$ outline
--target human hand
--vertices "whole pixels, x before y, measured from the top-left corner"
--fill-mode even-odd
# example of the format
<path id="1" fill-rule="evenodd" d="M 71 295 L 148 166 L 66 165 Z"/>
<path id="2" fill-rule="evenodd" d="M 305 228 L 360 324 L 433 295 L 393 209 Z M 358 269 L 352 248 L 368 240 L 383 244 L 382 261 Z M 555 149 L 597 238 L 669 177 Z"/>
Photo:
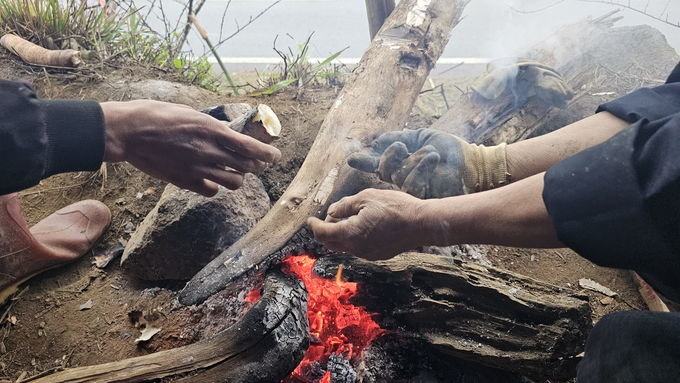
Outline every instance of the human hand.
<path id="1" fill-rule="evenodd" d="M 104 161 L 111 162 L 127 161 L 139 169 L 150 175 L 206 196 L 214 196 L 218 190 L 218 184 L 231 189 L 237 189 L 242 185 L 245 173 L 259 171 L 263 166 L 263 162 L 274 163 L 280 159 L 281 154 L 279 150 L 250 137 L 228 129 L 225 124 L 188 106 L 149 100 L 138 100 L 126 102 L 107 102 L 100 104 L 104 113 L 106 126 L 106 149 Z"/>
<path id="2" fill-rule="evenodd" d="M 508 183 L 505 154 L 505 144 L 489 147 L 470 144 L 455 136 L 442 132 L 426 129 L 385 133 L 379 137 L 372 155 L 357 153 L 350 155 L 347 161 L 350 166 L 366 172 L 376 172 L 381 180 L 395 184 L 405 192 L 419 198 L 441 198 L 490 189 Z"/>
<path id="3" fill-rule="evenodd" d="M 423 245 L 431 233 L 426 229 L 427 225 L 423 222 L 422 207 L 425 201 L 421 200 L 402 192 L 388 190 L 366 189 L 353 196 L 343 198 L 329 207 L 326 222 L 314 217 L 308 218 L 307 223 L 314 233 L 315 237 L 332 251 L 347 252 L 360 257 L 371 260 L 387 259 L 402 252 L 414 249 L 419 246 Z"/>
<path id="4" fill-rule="evenodd" d="M 568 100 L 573 99 L 573 92 L 558 72 L 554 69 L 541 63 L 514 58 L 506 58 L 492 61 L 487 66 L 487 70 L 476 78 L 472 85 L 472 89 L 487 100 L 495 100 L 508 88 L 512 88 L 515 93 L 527 96 L 535 95 L 551 105 L 561 108 L 566 108 Z"/>

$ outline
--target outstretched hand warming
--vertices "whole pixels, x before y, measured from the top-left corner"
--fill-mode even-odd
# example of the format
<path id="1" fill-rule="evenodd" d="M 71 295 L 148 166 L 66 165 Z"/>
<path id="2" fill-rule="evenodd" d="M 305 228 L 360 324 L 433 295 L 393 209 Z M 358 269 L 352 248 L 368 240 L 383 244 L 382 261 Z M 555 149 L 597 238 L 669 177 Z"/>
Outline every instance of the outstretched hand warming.
<path id="1" fill-rule="evenodd" d="M 100 104 L 104 113 L 106 126 L 106 150 L 104 161 L 111 162 L 127 161 L 147 174 L 206 196 L 214 196 L 218 190 L 218 184 L 231 189 L 237 189 L 242 185 L 245 173 L 256 172 L 262 169 L 263 162 L 272 163 L 277 162 L 281 156 L 280 151 L 272 146 L 262 143 L 251 137 L 232 131 L 222 122 L 187 106 L 148 100 L 140 100 L 125 102 L 107 102 Z"/>

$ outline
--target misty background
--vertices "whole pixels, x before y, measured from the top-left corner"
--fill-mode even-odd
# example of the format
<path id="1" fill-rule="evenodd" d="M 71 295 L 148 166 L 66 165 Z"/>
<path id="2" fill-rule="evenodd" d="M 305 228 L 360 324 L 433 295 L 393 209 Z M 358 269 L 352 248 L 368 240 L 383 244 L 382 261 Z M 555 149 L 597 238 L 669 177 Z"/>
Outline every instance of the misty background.
<path id="1" fill-rule="evenodd" d="M 232 34 L 270 6 L 258 19 L 218 47 L 218 54 L 225 59 L 228 71 L 270 68 L 281 60 L 272 48 L 277 35 L 276 45 L 279 50 L 296 49 L 295 40 L 302 43 L 312 32 L 310 57 L 326 57 L 348 47 L 339 58 L 349 64 L 356 63 L 370 43 L 365 0 L 283 0 L 277 4 L 270 0 L 208 0 L 198 14 L 198 19 L 207 31 L 214 45 L 220 40 L 220 28 L 223 38 Z M 676 52 L 680 52 L 680 0 L 618 0 L 620 6 L 585 0 L 472 0 L 466 7 L 462 21 L 453 30 L 451 38 L 442 57 L 454 63 L 460 61 L 483 63 L 491 59 L 510 56 L 519 48 L 541 38 L 553 29 L 588 16 L 595 18 L 617 9 L 622 10 L 617 15 L 625 17 L 616 23 L 616 27 L 647 24 L 662 32 Z M 211 54 L 198 34 L 192 29 L 184 49 L 198 55 Z M 177 20 L 187 0 L 164 2 L 166 20 Z M 650 15 L 676 25 L 670 25 L 628 8 L 627 6 L 646 12 Z M 433 75 L 451 66 L 440 63 Z M 151 26 L 162 33 L 162 22 Z M 158 21 L 164 16 L 155 11 Z"/>

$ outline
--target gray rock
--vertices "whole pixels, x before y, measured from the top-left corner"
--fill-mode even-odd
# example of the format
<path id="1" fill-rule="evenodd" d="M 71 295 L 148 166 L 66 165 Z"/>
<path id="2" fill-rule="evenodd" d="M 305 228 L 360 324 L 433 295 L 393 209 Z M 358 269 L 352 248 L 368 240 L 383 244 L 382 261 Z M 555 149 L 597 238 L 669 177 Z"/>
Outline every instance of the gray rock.
<path id="1" fill-rule="evenodd" d="M 266 214 L 270 207 L 270 201 L 260 180 L 252 174 L 248 174 L 241 188 L 234 191 L 221 187 L 217 195 L 211 198 L 207 198 L 190 191 L 181 189 L 171 184 L 166 187 L 158 203 L 139 226 L 128 242 L 122 257 L 121 264 L 127 271 L 142 279 L 149 280 L 187 280 L 191 278 L 214 258 L 245 234 Z"/>

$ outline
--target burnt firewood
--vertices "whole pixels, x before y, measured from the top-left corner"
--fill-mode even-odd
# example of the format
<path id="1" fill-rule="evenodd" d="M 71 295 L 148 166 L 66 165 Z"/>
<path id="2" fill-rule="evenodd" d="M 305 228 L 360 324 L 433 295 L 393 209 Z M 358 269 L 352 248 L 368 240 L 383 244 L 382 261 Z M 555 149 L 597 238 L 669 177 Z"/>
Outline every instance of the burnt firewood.
<path id="1" fill-rule="evenodd" d="M 26 381 L 39 383 L 113 382 L 144 382 L 162 378 L 173 377 L 172 381 L 191 382 L 213 382 L 264 383 L 280 381 L 291 373 L 302 360 L 309 345 L 309 326 L 307 316 L 307 292 L 302 282 L 295 278 L 287 276 L 278 270 L 273 269 L 267 272 L 261 291 L 262 297 L 242 318 L 231 327 L 210 338 L 191 345 L 112 363 L 70 369 Z"/>
<path id="2" fill-rule="evenodd" d="M 575 376 L 575 367 L 579 360 L 576 356 L 583 351 L 588 332 L 591 328 L 591 310 L 586 296 L 511 272 L 445 257 L 418 253 L 406 253 L 389 260 L 372 262 L 345 254 L 333 255 L 319 259 L 314 268 L 315 273 L 328 278 L 334 277 L 340 264 L 344 264 L 343 279 L 361 284 L 354 303 L 365 306 L 367 311 L 378 313 L 377 323 L 383 328 L 422 339 L 440 351 L 451 356 L 502 370 L 515 372 L 537 379 L 567 379 Z"/>

